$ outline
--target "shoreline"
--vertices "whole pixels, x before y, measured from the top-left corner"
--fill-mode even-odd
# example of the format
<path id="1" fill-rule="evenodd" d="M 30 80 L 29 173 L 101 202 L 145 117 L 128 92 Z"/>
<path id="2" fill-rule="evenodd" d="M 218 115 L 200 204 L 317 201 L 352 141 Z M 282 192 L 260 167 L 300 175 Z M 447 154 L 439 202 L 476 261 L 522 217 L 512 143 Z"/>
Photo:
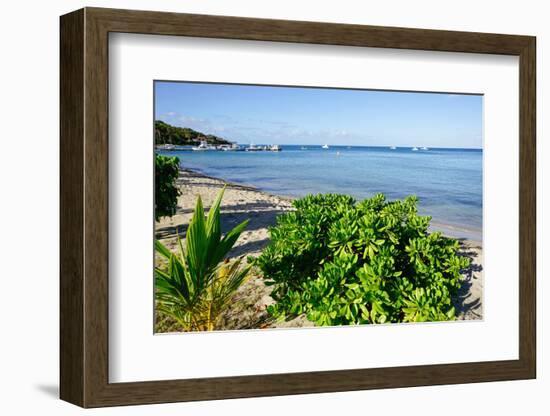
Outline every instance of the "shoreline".
<path id="1" fill-rule="evenodd" d="M 229 254 L 231 258 L 242 256 L 258 256 L 269 243 L 269 227 L 276 225 L 277 216 L 293 210 L 292 201 L 296 198 L 274 195 L 249 185 L 232 182 L 205 174 L 199 171 L 180 167 L 177 185 L 181 193 L 179 197 L 175 215 L 170 218 L 163 218 L 155 224 L 155 237 L 160 240 L 172 250 L 176 250 L 177 235 L 184 239 L 189 221 L 193 213 L 197 195 L 201 195 L 205 210 L 209 209 L 220 189 L 226 188 L 221 208 L 222 218 L 222 232 L 224 233 L 246 219 L 250 220 L 247 228 L 242 234 Z M 274 302 L 270 295 L 270 288 L 265 285 L 261 276 L 253 275 L 238 291 L 233 307 L 224 319 L 224 329 L 274 328 L 287 327 L 303 327 L 314 326 L 304 316 L 287 322 L 272 322 L 268 317 L 266 307 Z M 482 304 L 483 280 L 483 252 L 481 242 L 472 239 L 451 237 L 459 240 L 461 247 L 461 254 L 469 258 L 472 264 L 469 270 L 464 273 L 464 283 L 455 300 L 459 320 L 483 319 Z"/>
<path id="2" fill-rule="evenodd" d="M 431 222 L 430 231 L 440 231 L 444 236 L 462 241 L 466 241 L 473 245 L 482 247 L 482 229 L 464 226 L 432 220 Z M 216 181 L 220 181 L 230 186 L 264 194 L 270 197 L 279 198 L 291 202 L 301 197 L 274 194 L 251 184 L 235 182 L 207 174 L 199 169 L 181 168 L 180 166 L 179 171 L 194 175 L 199 175 L 205 178 Z"/>

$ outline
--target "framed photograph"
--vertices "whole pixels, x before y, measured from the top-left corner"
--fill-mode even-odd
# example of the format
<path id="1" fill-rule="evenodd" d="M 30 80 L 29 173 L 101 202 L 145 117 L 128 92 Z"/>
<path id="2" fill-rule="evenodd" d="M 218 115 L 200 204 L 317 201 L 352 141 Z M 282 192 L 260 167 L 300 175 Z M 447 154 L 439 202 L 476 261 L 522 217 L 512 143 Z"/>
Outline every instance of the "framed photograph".
<path id="1" fill-rule="evenodd" d="M 536 378 L 535 199 L 535 37 L 91 8 L 61 16 L 61 211 L 60 398 L 83 407 L 92 407 L 526 379 Z"/>

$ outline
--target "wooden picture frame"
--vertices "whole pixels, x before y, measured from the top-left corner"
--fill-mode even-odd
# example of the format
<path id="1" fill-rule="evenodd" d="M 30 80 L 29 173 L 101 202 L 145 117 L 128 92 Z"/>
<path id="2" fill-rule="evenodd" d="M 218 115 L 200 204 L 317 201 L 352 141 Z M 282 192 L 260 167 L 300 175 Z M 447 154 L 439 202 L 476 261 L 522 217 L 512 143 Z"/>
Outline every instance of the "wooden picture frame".
<path id="1" fill-rule="evenodd" d="M 536 377 L 536 200 L 535 37 L 523 36 L 275 20 L 92 8 L 86 8 L 62 16 L 60 22 L 61 105 L 60 252 L 60 398 L 83 407 L 93 407 L 328 392 L 526 379 Z M 519 360 L 514 360 L 297 373 L 126 383 L 108 383 L 108 174 L 108 36 L 110 32 L 321 44 L 508 55 L 518 56 L 520 69 L 519 114 L 520 125 L 519 232 Z"/>

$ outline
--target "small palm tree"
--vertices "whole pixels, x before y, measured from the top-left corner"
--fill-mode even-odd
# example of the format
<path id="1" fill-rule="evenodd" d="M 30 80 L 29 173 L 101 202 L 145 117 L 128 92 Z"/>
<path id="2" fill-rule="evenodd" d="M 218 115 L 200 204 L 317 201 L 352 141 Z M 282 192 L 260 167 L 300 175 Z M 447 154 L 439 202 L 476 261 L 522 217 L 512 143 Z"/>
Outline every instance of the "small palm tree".
<path id="1" fill-rule="evenodd" d="M 168 261 L 167 266 L 163 268 L 155 267 L 155 280 L 157 307 L 159 311 L 173 318 L 187 331 L 210 331 L 216 329 L 216 324 L 237 290 L 248 276 L 250 266 L 241 267 L 242 257 L 231 262 L 225 258 L 247 225 L 248 219 L 241 223 L 222 237 L 221 233 L 220 206 L 224 191 L 222 188 L 211 208 L 206 219 L 200 195 L 197 199 L 195 210 L 187 231 L 185 249 L 178 235 L 179 252 L 175 255 L 157 239 L 155 243 L 156 251 Z"/>

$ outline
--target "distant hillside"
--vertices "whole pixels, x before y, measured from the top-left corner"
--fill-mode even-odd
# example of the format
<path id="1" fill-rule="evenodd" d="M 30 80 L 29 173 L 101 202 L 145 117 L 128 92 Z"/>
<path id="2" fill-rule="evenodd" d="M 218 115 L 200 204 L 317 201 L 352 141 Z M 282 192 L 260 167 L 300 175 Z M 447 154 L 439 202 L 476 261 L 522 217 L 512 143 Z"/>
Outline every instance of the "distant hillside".
<path id="1" fill-rule="evenodd" d="M 173 126 L 160 120 L 155 120 L 155 144 L 193 145 L 199 144 L 201 141 L 205 141 L 209 144 L 215 145 L 230 144 L 232 142 L 217 136 L 196 131 L 190 128 Z"/>

